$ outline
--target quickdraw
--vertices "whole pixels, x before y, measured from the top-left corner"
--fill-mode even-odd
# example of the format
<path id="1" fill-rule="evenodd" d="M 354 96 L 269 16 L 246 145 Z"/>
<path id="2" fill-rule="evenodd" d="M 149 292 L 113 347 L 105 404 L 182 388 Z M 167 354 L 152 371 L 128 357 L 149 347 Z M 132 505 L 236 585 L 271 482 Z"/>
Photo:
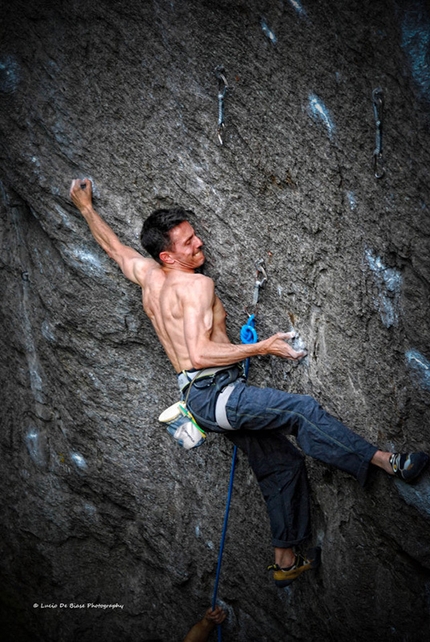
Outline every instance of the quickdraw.
<path id="1" fill-rule="evenodd" d="M 228 88 L 228 84 L 226 79 L 224 67 L 219 65 L 215 70 L 215 74 L 218 80 L 218 139 L 220 144 L 223 145 L 223 141 L 222 132 L 224 128 L 224 101 L 226 93 Z"/>
<path id="2" fill-rule="evenodd" d="M 256 272 L 256 280 L 254 285 L 253 298 L 253 302 L 252 304 L 254 308 L 254 313 L 258 302 L 260 290 L 264 286 L 267 281 L 267 276 L 264 259 L 260 259 L 255 262 Z"/>
<path id="3" fill-rule="evenodd" d="M 373 169 L 375 178 L 378 179 L 382 178 L 385 174 L 385 170 L 383 166 L 382 141 L 382 128 L 383 120 L 384 98 L 383 90 L 380 87 L 373 90 L 372 95 L 376 129 L 376 135 L 375 148 L 373 154 Z"/>
<path id="4" fill-rule="evenodd" d="M 256 314 L 260 290 L 267 283 L 267 276 L 264 259 L 260 259 L 255 262 L 256 276 L 253 293 L 253 312 L 248 314 L 248 321 L 241 327 L 240 336 L 242 343 L 247 344 L 257 343 L 258 337 L 255 327 L 255 314 Z M 248 374 L 250 360 L 248 357 L 245 362 L 245 375 L 247 378 Z"/>

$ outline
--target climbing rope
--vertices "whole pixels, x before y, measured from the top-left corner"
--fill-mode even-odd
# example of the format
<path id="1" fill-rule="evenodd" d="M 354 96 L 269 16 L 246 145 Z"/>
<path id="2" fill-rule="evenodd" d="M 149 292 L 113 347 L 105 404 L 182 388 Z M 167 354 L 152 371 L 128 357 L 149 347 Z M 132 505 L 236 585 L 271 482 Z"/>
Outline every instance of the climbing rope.
<path id="1" fill-rule="evenodd" d="M 247 323 L 242 326 L 240 333 L 240 337 L 243 344 L 252 344 L 258 342 L 258 336 L 255 327 L 255 315 L 251 314 L 248 318 Z M 248 357 L 245 361 L 245 376 L 247 379 L 249 370 L 250 358 Z"/>
<path id="2" fill-rule="evenodd" d="M 232 494 L 236 462 L 237 454 L 237 447 L 234 446 L 231 465 L 229 486 L 228 491 L 223 527 L 218 558 L 217 568 L 212 601 L 212 610 L 214 610 L 216 606 L 218 587 L 221 569 L 225 539 L 227 531 L 229 513 Z M 221 624 L 217 625 L 218 641 L 221 642 L 222 638 L 222 629 Z"/>
<path id="3" fill-rule="evenodd" d="M 231 499 L 232 495 L 237 455 L 237 447 L 234 445 L 230 473 L 230 478 L 225 511 L 223 528 L 221 537 L 216 575 L 213 594 L 212 605 L 212 611 L 216 607 L 218 588 L 222 562 L 224 547 L 227 530 Z M 255 263 L 256 269 L 256 278 L 253 295 L 253 305 L 255 312 L 258 302 L 260 288 L 264 286 L 267 280 L 267 274 L 265 268 L 264 260 L 260 259 Z M 247 322 L 242 327 L 240 333 L 240 337 L 243 344 L 252 344 L 258 342 L 258 336 L 255 327 L 255 313 L 248 316 Z M 218 642 L 222 642 L 222 624 L 217 625 Z M 245 359 L 245 379 L 248 377 L 250 358 Z"/>
<path id="4" fill-rule="evenodd" d="M 383 166 L 382 141 L 382 128 L 383 120 L 384 98 L 383 90 L 380 87 L 373 90 L 372 95 L 374 112 L 376 129 L 376 135 L 375 148 L 373 154 L 373 169 L 375 178 L 380 179 L 385 175 L 385 170 Z"/>

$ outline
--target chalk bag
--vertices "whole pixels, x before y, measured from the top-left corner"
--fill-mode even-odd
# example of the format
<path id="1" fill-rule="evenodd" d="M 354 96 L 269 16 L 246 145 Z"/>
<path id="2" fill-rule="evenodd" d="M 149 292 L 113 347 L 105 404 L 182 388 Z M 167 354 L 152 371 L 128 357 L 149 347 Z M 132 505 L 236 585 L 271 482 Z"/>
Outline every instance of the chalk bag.
<path id="1" fill-rule="evenodd" d="M 187 450 L 197 447 L 205 443 L 206 435 L 202 428 L 197 424 L 194 418 L 181 400 L 168 408 L 159 416 L 159 421 L 166 424 L 166 429 L 176 442 L 180 446 Z"/>

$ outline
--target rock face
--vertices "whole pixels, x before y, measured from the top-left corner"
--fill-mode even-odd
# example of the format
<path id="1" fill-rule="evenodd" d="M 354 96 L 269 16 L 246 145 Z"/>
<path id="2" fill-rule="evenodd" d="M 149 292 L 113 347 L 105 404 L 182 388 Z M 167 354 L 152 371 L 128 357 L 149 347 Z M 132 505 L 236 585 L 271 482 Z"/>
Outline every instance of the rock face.
<path id="1" fill-rule="evenodd" d="M 256 326 L 261 337 L 294 327 L 310 356 L 298 366 L 269 357 L 252 360 L 251 383 L 314 395 L 329 411 L 383 449 L 429 449 L 430 381 L 429 51 L 430 13 L 425 1 L 331 1 L 194 0 L 26 2 L 15 0 L 3 9 L 0 50 L 2 383 L 1 588 L 3 639 L 40 642 L 180 640 L 210 604 L 230 468 L 231 444 L 214 434 L 197 451 L 183 452 L 156 420 L 160 412 L 177 399 L 176 378 L 140 305 L 140 294 L 97 245 L 67 195 L 72 178 L 90 176 L 94 183 L 96 208 L 124 241 L 138 250 L 141 222 L 154 208 L 179 203 L 197 213 L 196 227 L 207 245 L 208 271 L 228 312 L 229 334 L 235 342 L 252 306 L 256 259 L 265 259 L 269 281 L 260 294 Z M 322 567 L 282 592 L 273 586 L 264 566 L 272 561 L 268 519 L 260 492 L 245 459 L 239 456 L 219 594 L 229 613 L 223 639 L 246 642 L 375 640 L 422 641 L 430 635 L 430 475 L 410 487 L 375 470 L 364 489 L 344 473 L 308 460 L 313 506 L 313 542 L 322 545 Z M 382 140 L 385 176 L 375 179 L 372 162 L 377 129 L 371 93 L 383 89 Z M 218 140 L 218 79 L 213 71 L 221 65 L 228 85 L 223 102 L 225 125 Z"/>

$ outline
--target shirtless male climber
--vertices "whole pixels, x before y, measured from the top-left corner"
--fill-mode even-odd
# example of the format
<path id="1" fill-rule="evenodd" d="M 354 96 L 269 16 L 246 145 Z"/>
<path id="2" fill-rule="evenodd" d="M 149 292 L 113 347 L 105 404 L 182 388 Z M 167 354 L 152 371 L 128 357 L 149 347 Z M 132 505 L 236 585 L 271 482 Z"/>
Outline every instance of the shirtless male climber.
<path id="1" fill-rule="evenodd" d="M 275 389 L 250 386 L 243 381 L 241 362 L 246 358 L 261 355 L 270 355 L 297 361 L 307 353 L 294 351 L 287 341 L 295 334 L 280 332 L 255 344 L 235 345 L 227 337 L 224 306 L 216 295 L 213 280 L 195 271 L 205 262 L 202 240 L 198 239 L 184 209 L 157 210 L 144 222 L 141 237 L 142 245 L 153 258 L 145 258 L 138 252 L 122 243 L 113 231 L 93 209 L 91 180 L 73 180 L 70 192 L 71 198 L 87 222 L 96 241 L 119 266 L 126 277 L 142 288 L 143 306 L 177 374 L 182 398 L 187 395 L 187 405 L 199 425 L 207 431 L 220 432 L 246 453 L 266 501 L 271 527 L 275 558 L 273 577 L 277 586 L 286 587 L 303 572 L 317 565 L 317 553 L 305 555 L 294 550 L 310 536 L 309 497 L 304 457 L 283 433 L 294 435 L 304 453 L 351 474 L 364 485 L 370 463 L 408 482 L 416 478 L 428 463 L 428 456 L 423 452 L 404 454 L 381 451 L 331 416 L 310 396 L 291 394 Z"/>

